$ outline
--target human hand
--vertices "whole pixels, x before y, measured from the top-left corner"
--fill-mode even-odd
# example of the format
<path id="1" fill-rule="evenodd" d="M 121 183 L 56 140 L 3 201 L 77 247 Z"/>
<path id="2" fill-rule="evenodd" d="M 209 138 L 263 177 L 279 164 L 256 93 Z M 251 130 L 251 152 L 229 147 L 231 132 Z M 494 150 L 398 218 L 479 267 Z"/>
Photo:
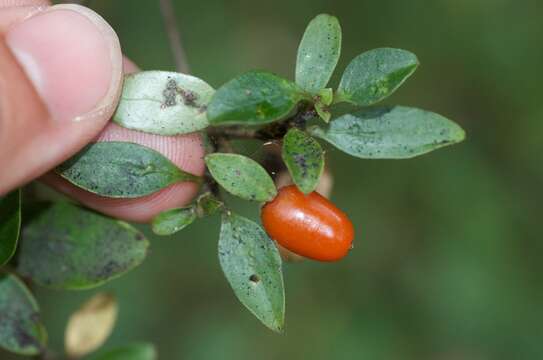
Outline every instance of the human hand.
<path id="1" fill-rule="evenodd" d="M 142 144 L 160 152 L 185 171 L 198 175 L 204 172 L 202 141 L 197 134 L 166 137 L 128 130 L 108 122 L 120 97 L 123 73 L 135 72 L 138 68 L 122 55 L 118 38 L 114 31 L 99 15 L 84 7 L 76 5 L 50 5 L 48 0 L 0 0 L 0 195 L 37 178 L 90 207 L 112 216 L 138 222 L 146 222 L 159 212 L 188 203 L 197 191 L 197 185 L 189 182 L 177 184 L 149 196 L 136 199 L 107 199 L 75 187 L 49 171 L 84 147 L 87 143 L 95 141 L 126 141 Z"/>

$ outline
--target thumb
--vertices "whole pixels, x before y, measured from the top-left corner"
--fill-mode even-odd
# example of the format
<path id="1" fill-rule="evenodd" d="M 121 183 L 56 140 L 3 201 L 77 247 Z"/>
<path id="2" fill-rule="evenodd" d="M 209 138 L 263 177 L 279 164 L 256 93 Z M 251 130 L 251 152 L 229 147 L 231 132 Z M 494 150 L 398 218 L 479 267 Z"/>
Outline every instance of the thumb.
<path id="1" fill-rule="evenodd" d="M 89 9 L 75 5 L 58 5 L 46 8 L 37 8 L 31 17 L 10 26 L 6 33 L 0 36 L 0 195 L 41 175 L 75 153 L 96 136 L 108 121 L 117 104 L 122 82 L 122 57 L 118 38 L 109 25 L 98 15 Z"/>

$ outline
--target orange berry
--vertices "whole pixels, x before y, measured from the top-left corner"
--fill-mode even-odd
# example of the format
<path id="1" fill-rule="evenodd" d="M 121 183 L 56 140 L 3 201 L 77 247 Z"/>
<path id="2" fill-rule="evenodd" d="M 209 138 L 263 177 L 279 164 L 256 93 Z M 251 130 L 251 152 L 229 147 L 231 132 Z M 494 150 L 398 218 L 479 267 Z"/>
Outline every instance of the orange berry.
<path id="1" fill-rule="evenodd" d="M 282 246 L 299 255 L 319 261 L 336 261 L 344 257 L 351 248 L 354 235 L 353 225 L 346 215 L 327 199 L 316 192 L 305 195 L 294 185 L 281 188 L 275 198 L 263 206 L 261 213 L 262 223 L 269 236 Z"/>

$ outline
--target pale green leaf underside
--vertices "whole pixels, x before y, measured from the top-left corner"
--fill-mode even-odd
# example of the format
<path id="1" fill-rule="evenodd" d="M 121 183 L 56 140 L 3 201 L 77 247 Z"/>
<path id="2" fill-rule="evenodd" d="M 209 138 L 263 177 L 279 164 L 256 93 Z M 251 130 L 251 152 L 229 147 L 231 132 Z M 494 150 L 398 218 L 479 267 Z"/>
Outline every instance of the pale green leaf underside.
<path id="1" fill-rule="evenodd" d="M 453 122 L 438 114 L 414 108 L 398 106 L 394 107 L 380 107 L 367 109 L 351 114 L 344 115 L 334 120 L 327 127 L 314 127 L 309 130 L 312 134 L 325 140 L 341 150 L 356 157 L 372 159 L 395 159 L 410 158 L 427 153 L 433 150 L 462 141 L 465 136 L 464 130 Z"/>
<path id="2" fill-rule="evenodd" d="M 352 60 L 345 70 L 338 88 L 336 101 L 346 101 L 361 106 L 366 106 L 374 104 L 382 100 L 390 95 L 415 71 L 419 64 L 417 57 L 410 52 L 401 49 L 383 48 L 379 48 L 363 53 Z"/>
<path id="3" fill-rule="evenodd" d="M 336 17 L 326 14 L 320 14 L 310 22 L 305 31 L 298 49 L 297 57 L 295 78 L 298 85 L 306 91 L 314 94 L 327 85 L 339 60 L 341 48 L 341 28 L 339 22 Z"/>
<path id="4" fill-rule="evenodd" d="M 59 202 L 42 206 L 23 229 L 18 261 L 18 271 L 38 284 L 50 287 L 68 289 L 83 289 L 95 287 L 123 274 L 140 264 L 146 256 L 149 243 L 141 233 L 126 223 L 103 216 L 68 203 Z"/>
<path id="5" fill-rule="evenodd" d="M 145 71 L 139 73 L 127 75 L 124 81 L 123 90 L 119 104 L 112 121 L 126 128 L 162 135 L 168 135 L 185 134 L 204 129 L 208 126 L 206 111 L 207 106 L 214 92 L 213 88 L 201 79 L 192 76 L 174 72 L 156 71 Z"/>
<path id="6" fill-rule="evenodd" d="M 46 331 L 40 319 L 39 309 L 36 301 L 33 296 L 23 283 L 13 275 L 4 274 L 0 274 L 0 347 L 5 349 L 11 352 L 23 355 L 34 355 L 38 354 L 44 350 L 47 337 Z"/>
<path id="7" fill-rule="evenodd" d="M 146 343 L 138 343 L 119 347 L 112 350 L 106 351 L 91 357 L 89 360 L 157 360 L 157 352 L 154 345 Z"/>
<path id="8" fill-rule="evenodd" d="M 187 181 L 198 181 L 197 177 L 181 170 L 168 159 L 158 152 L 150 148 L 137 144 L 125 142 L 101 142 L 88 145 L 80 152 L 59 166 L 56 170 L 61 176 L 75 185 L 85 190 L 105 197 L 120 198 L 132 198 L 145 196 L 160 190 L 178 182 Z"/>
<path id="9" fill-rule="evenodd" d="M 211 125 L 218 125 L 237 124 L 254 125 L 263 124 L 283 119 L 292 112 L 297 104 L 306 96 L 300 88 L 295 84 L 274 74 L 263 71 L 251 71 L 229 81 L 217 90 L 208 107 L 207 115 Z"/>
<path id="10" fill-rule="evenodd" d="M 21 223 L 21 195 L 20 190 L 15 190 L 4 197 L 0 199 L 0 266 L 6 264 L 11 258 L 15 252 L 19 236 Z"/>
<path id="11" fill-rule="evenodd" d="M 282 156 L 285 163 L 294 182 L 303 193 L 309 193 L 315 190 L 319 182 L 319 180 L 324 168 L 324 153 L 319 143 L 313 138 L 303 131 L 293 128 L 288 131 L 283 141 Z"/>
<path id="12" fill-rule="evenodd" d="M 219 260 L 224 273 L 239 300 L 265 325 L 274 331 L 282 332 L 284 324 L 285 301 L 283 280 L 281 268 L 281 259 L 276 247 L 259 225 L 243 217 L 233 214 L 225 214 L 222 221 L 219 244 Z"/>
<path id="13" fill-rule="evenodd" d="M 152 222 L 152 230 L 155 234 L 163 236 L 171 235 L 183 229 L 194 222 L 197 217 L 196 212 L 194 207 L 186 207 L 184 208 L 180 208 L 168 210 L 161 213 L 154 218 Z"/>
<path id="14" fill-rule="evenodd" d="M 263 202 L 273 199 L 277 193 L 276 188 L 272 179 L 263 167 L 255 161 L 242 155 L 221 153 L 214 153 L 206 156 L 205 161 L 210 172 L 213 177 L 225 190 L 234 195 L 247 200 Z"/>

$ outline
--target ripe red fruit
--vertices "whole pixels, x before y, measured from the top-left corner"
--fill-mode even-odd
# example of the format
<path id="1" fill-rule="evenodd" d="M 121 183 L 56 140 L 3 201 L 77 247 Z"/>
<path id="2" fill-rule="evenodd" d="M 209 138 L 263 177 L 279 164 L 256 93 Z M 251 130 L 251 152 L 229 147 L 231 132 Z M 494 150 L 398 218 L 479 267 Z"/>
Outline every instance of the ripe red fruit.
<path id="1" fill-rule="evenodd" d="M 311 259 L 322 261 L 336 261 L 345 256 L 351 248 L 354 235 L 353 225 L 346 215 L 328 200 L 316 192 L 305 195 L 294 185 L 281 188 L 278 194 L 274 199 L 263 206 L 261 213 L 262 223 L 269 236 L 282 246 L 295 253 Z"/>

